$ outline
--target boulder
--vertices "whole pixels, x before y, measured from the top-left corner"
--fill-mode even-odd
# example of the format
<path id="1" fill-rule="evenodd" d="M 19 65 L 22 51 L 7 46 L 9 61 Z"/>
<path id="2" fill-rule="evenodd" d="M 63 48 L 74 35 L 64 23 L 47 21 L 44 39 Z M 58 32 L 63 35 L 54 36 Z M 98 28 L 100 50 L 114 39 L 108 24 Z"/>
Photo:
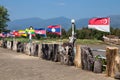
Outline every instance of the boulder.
<path id="1" fill-rule="evenodd" d="M 101 59 L 97 59 L 96 61 L 95 59 L 94 66 L 94 72 L 97 73 L 102 73 L 102 63 Z"/>

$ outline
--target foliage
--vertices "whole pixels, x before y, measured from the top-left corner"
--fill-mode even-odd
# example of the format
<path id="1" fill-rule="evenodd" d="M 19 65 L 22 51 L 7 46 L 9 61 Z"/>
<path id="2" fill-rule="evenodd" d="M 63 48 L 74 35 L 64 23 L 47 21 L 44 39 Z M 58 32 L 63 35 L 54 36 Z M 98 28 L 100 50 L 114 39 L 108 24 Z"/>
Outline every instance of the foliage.
<path id="1" fill-rule="evenodd" d="M 8 32 L 7 27 L 6 21 L 7 23 L 9 20 L 8 15 L 9 17 L 7 9 L 2 6 L 0 6 L 0 32 Z"/>
<path id="2" fill-rule="evenodd" d="M 60 35 L 59 35 L 52 33 L 47 32 L 46 34 L 48 38 L 60 38 Z"/>
<path id="3" fill-rule="evenodd" d="M 105 67 L 107 64 L 106 58 L 105 58 L 101 55 L 97 55 L 95 58 L 95 60 L 99 60 L 98 59 L 102 62 L 102 71 L 105 71 L 106 69 L 106 67 Z"/>
<path id="4" fill-rule="evenodd" d="M 67 38 L 67 34 L 68 34 L 66 30 L 62 28 L 62 38 L 65 39 Z"/>
<path id="5" fill-rule="evenodd" d="M 112 31 L 110 33 L 106 32 L 104 32 L 92 29 L 88 29 L 87 27 L 83 27 L 82 29 L 76 29 L 75 33 L 77 34 L 76 37 L 77 35 L 77 39 L 93 39 L 100 40 L 104 39 L 102 37 L 105 35 L 109 35 L 110 34 L 120 37 L 120 28 L 112 28 L 112 26 L 110 30 Z M 72 30 L 71 32 L 71 27 L 69 30 L 61 34 L 63 35 L 61 36 L 65 36 L 68 40 L 69 36 L 71 36 Z M 66 35 L 66 33 L 67 33 L 67 34 Z"/>
<path id="6" fill-rule="evenodd" d="M 105 32 L 100 31 L 92 29 L 88 29 L 87 27 L 85 28 L 80 29 L 76 29 L 76 31 L 75 31 L 77 39 L 85 40 L 88 39 L 90 40 L 91 38 L 92 41 L 97 40 L 102 40 L 104 35 L 109 35 L 110 34 L 115 35 L 119 37 L 120 37 L 120 29 L 118 28 L 112 28 L 111 26 L 111 33 Z M 55 34 L 52 34 L 47 32 L 47 38 L 52 39 L 52 38 L 56 38 L 59 39 L 60 38 L 65 39 L 69 39 L 69 38 L 72 34 L 72 28 L 70 28 L 67 32 L 66 30 L 62 28 L 62 34 L 63 35 L 59 36 Z M 38 40 L 39 39 L 44 38 L 38 35 L 36 36 Z"/>

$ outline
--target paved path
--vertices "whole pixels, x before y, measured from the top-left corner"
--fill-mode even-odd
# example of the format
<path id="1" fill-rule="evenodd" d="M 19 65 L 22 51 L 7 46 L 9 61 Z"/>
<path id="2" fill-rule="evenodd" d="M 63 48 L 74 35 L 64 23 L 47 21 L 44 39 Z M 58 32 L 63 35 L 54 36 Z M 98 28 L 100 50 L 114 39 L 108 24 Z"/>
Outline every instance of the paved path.
<path id="1" fill-rule="evenodd" d="M 0 80 L 115 80 L 112 78 L 105 77 L 105 74 L 96 74 L 92 72 L 82 70 L 74 67 L 75 66 L 71 66 L 61 65 L 59 62 L 55 63 L 57 62 L 48 61 L 41 59 L 37 57 L 34 57 L 26 55 L 21 53 L 17 53 L 17 52 L 6 49 L 0 48 Z"/>

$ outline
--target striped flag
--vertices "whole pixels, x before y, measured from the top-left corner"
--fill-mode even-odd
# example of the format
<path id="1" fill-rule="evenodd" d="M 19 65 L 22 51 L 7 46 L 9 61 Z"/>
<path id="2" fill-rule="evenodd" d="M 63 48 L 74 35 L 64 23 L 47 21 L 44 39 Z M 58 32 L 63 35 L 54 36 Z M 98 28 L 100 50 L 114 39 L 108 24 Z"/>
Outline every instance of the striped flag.
<path id="1" fill-rule="evenodd" d="M 46 35 L 46 29 L 44 28 L 39 28 L 35 29 L 35 34 Z"/>
<path id="2" fill-rule="evenodd" d="M 0 33 L 0 37 L 5 37 L 3 33 Z"/>
<path id="3" fill-rule="evenodd" d="M 30 34 L 33 36 L 31 37 L 35 37 L 35 30 L 34 29 L 30 29 L 26 28 L 25 31 L 25 33 L 29 35 Z"/>
<path id="4" fill-rule="evenodd" d="M 61 35 L 61 26 L 59 25 L 52 25 L 48 26 L 48 27 L 47 31 L 50 33 L 57 34 L 57 35 Z"/>
<path id="5" fill-rule="evenodd" d="M 16 37 L 20 37 L 20 33 L 19 35 L 18 31 L 13 31 L 12 34 Z"/>
<path id="6" fill-rule="evenodd" d="M 89 23 L 88 28 L 96 29 L 97 30 L 106 32 L 110 32 L 110 18 L 106 17 L 107 18 L 93 18 L 89 20 Z"/>
<path id="7" fill-rule="evenodd" d="M 18 32 L 20 35 L 21 36 L 27 37 L 27 35 L 25 31 L 26 30 L 18 30 Z"/>

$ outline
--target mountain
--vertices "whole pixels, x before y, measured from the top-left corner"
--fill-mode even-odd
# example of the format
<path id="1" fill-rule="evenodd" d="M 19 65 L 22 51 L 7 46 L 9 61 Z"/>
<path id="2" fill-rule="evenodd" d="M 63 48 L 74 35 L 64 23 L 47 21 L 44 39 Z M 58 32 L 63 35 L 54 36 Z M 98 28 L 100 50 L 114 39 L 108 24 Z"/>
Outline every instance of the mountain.
<path id="1" fill-rule="evenodd" d="M 13 30 L 18 30 L 27 28 L 27 27 L 32 25 L 33 26 L 38 26 L 36 27 L 40 26 L 39 22 L 40 23 L 44 20 L 40 18 L 28 18 L 26 19 L 20 19 L 9 22 L 8 23 L 8 29 Z"/>
<path id="2" fill-rule="evenodd" d="M 76 21 L 76 27 L 78 28 L 87 27 L 88 25 L 89 18 L 83 18 L 85 19 L 80 19 Z"/>
<path id="3" fill-rule="evenodd" d="M 110 17 L 110 26 L 114 28 L 119 28 L 120 26 L 120 15 L 111 15 L 107 17 Z M 76 21 L 76 24 L 77 28 L 87 27 L 88 23 L 88 22 L 90 18 L 83 18 L 85 19 L 80 19 Z"/>
<path id="4" fill-rule="evenodd" d="M 33 28 L 38 28 L 43 27 L 47 28 L 47 26 L 51 25 L 55 25 L 60 24 L 63 28 L 68 29 L 69 29 L 69 28 L 71 25 L 70 21 L 72 21 L 70 19 L 63 17 L 56 17 L 58 18 L 46 19 L 46 20 L 39 18 L 35 18 L 21 19 L 12 21 L 8 23 L 8 29 L 13 30 L 18 30 L 27 28 L 31 26 L 35 27 Z"/>
<path id="5" fill-rule="evenodd" d="M 110 16 L 111 22 L 111 26 L 116 28 L 120 28 L 120 15 L 112 15 Z"/>
<path id="6" fill-rule="evenodd" d="M 55 25 L 59 24 L 60 25 L 64 28 L 69 29 L 70 25 L 71 25 L 70 21 L 72 21 L 70 19 L 63 17 L 58 17 L 56 18 L 48 19 L 43 21 L 41 24 L 42 26 L 47 28 L 47 26 L 51 25 Z"/>
<path id="7" fill-rule="evenodd" d="M 51 25 L 55 25 L 60 24 L 62 27 L 63 28 L 67 30 L 70 29 L 71 25 L 71 19 L 64 17 L 58 17 L 56 18 L 47 19 L 35 18 L 21 19 L 12 21 L 8 23 L 8 29 L 13 30 L 18 30 L 27 28 L 31 26 L 35 27 L 33 28 L 38 28 L 43 27 L 47 28 L 47 26 Z M 109 24 L 113 27 L 118 28 L 120 27 L 120 15 L 112 15 L 110 16 L 109 16 L 111 20 L 111 24 Z M 87 27 L 88 23 L 88 22 L 90 18 L 85 18 L 83 19 L 79 19 L 75 21 L 76 27 L 77 28 Z"/>

